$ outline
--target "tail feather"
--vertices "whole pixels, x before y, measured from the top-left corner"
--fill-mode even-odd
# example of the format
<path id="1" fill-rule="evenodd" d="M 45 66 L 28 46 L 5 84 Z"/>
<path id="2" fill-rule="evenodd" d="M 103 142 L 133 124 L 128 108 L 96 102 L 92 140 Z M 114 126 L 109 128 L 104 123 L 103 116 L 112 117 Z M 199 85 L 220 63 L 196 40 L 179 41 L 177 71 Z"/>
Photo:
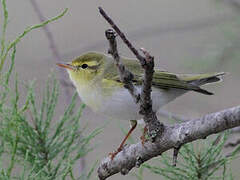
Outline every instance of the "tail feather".
<path id="1" fill-rule="evenodd" d="M 210 83 L 221 82 L 222 80 L 222 78 L 225 73 L 219 73 L 212 75 L 212 76 L 201 78 L 197 80 L 193 80 L 192 83 L 194 83 L 194 84 L 199 86 Z"/>
<path id="2" fill-rule="evenodd" d="M 163 89 L 172 89 L 170 88 L 178 89 L 182 89 L 188 91 L 192 90 L 193 91 L 208 95 L 213 95 L 213 93 L 201 88 L 200 87 L 200 86 L 205 84 L 217 82 L 222 80 L 222 76 L 226 73 L 222 72 L 218 73 L 200 74 L 175 74 L 156 70 L 153 79 L 152 85 L 158 88 Z"/>
<path id="3" fill-rule="evenodd" d="M 201 88 L 198 89 L 193 91 L 195 91 L 206 95 L 214 95 L 214 93 L 213 93 Z"/>
<path id="4" fill-rule="evenodd" d="M 207 74 L 199 75 L 186 76 L 183 78 L 185 78 L 184 80 L 193 85 L 198 86 L 204 85 L 209 83 L 213 83 L 222 81 L 222 78 L 225 73 L 224 72 L 220 72 L 220 73 Z M 199 87 L 200 88 L 195 89 L 194 91 L 207 95 L 213 95 L 214 93 L 208 91 Z"/>

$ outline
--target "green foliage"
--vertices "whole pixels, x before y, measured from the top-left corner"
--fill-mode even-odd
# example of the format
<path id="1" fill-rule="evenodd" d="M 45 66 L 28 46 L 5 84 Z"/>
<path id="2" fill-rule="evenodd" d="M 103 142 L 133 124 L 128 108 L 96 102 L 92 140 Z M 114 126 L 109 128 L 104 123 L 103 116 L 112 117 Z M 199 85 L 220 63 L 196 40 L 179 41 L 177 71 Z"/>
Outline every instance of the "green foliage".
<path id="1" fill-rule="evenodd" d="M 158 175 L 167 180 L 197 180 L 201 179 L 208 180 L 214 179 L 229 180 L 234 180 L 230 167 L 228 167 L 232 159 L 234 159 L 239 154 L 240 146 L 237 146 L 232 152 L 227 155 L 224 155 L 223 150 L 230 133 L 227 130 L 226 132 L 218 134 L 216 138 L 210 141 L 208 140 L 200 140 L 196 142 L 189 143 L 182 146 L 179 153 L 178 158 L 177 166 L 173 166 L 172 162 L 173 160 L 172 155 L 167 155 L 167 152 L 163 154 L 159 157 L 149 163 L 145 163 L 140 166 L 137 171 L 130 173 L 138 180 L 143 180 L 144 178 L 143 173 L 148 170 L 152 173 Z M 127 131 L 122 127 L 120 126 L 122 133 L 126 135 Z M 131 137 L 130 143 L 135 143 Z"/>
<path id="2" fill-rule="evenodd" d="M 201 148 L 197 147 L 194 147 L 194 143 L 185 144 L 180 150 L 178 159 L 177 166 L 173 166 L 171 162 L 172 162 L 172 156 L 169 157 L 168 155 L 164 154 L 156 161 L 157 165 L 151 165 L 146 162 L 143 166 L 149 170 L 153 173 L 161 176 L 166 179 L 179 180 L 184 180 L 188 179 L 195 180 L 202 179 L 206 180 L 215 179 L 221 179 L 225 180 L 229 179 L 233 179 L 232 175 L 227 169 L 227 165 L 231 159 L 236 155 L 232 153 L 230 156 L 223 155 L 222 151 L 226 142 L 229 133 L 225 132 L 224 134 L 219 134 L 216 138 L 210 142 L 206 140 L 203 141 L 203 144 L 201 144 Z"/>
<path id="3" fill-rule="evenodd" d="M 58 96 L 58 85 L 56 80 L 49 80 L 47 86 L 45 94 L 39 107 L 37 106 L 33 86 L 28 87 L 28 97 L 25 104 L 20 108 L 18 108 L 18 98 L 20 95 L 16 84 L 15 97 L 10 106 L 3 106 L 0 113 L 3 120 L 2 127 L 0 131 L 0 135 L 5 143 L 8 147 L 7 149 L 13 150 L 15 152 L 7 152 L 12 155 L 12 164 L 15 162 L 15 154 L 20 158 L 24 159 L 31 164 L 33 173 L 39 173 L 38 176 L 50 179 L 55 179 L 60 176 L 66 176 L 72 173 L 72 168 L 79 158 L 85 156 L 88 151 L 91 150 L 88 146 L 90 140 L 99 133 L 99 128 L 86 137 L 80 137 L 83 133 L 84 128 L 80 126 L 80 122 L 79 121 L 84 104 L 81 106 L 76 113 L 72 113 L 76 104 L 77 94 L 74 95 L 71 104 L 66 109 L 62 117 L 56 123 L 53 123 L 54 111 L 56 107 Z M 11 165 L 8 171 L 12 170 L 12 165 Z"/>
<path id="4" fill-rule="evenodd" d="M 13 168 L 22 165 L 23 169 L 23 179 L 53 179 L 64 178 L 70 175 L 74 180 L 72 170 L 77 161 L 92 149 L 89 146 L 89 141 L 99 133 L 101 129 L 97 129 L 87 136 L 82 137 L 84 128 L 80 126 L 79 120 L 84 106 L 82 104 L 75 114 L 73 111 L 76 105 L 77 93 L 73 96 L 71 104 L 66 109 L 64 113 L 56 123 L 53 122 L 54 112 L 57 103 L 58 95 L 58 82 L 54 79 L 48 81 L 46 91 L 43 97 L 41 105 L 38 108 L 36 101 L 33 85 L 27 87 L 28 91 L 28 95 L 25 104 L 19 107 L 19 99 L 20 95 L 18 91 L 18 85 L 16 80 L 15 85 L 15 95 L 12 99 L 10 105 L 3 104 L 0 109 L 1 125 L 0 136 L 4 149 L 1 150 L 1 155 L 10 154 L 10 163 L 7 169 L 2 169 L 2 173 L 0 175 L 0 179 L 6 176 L 10 178 Z M 31 168 L 30 172 L 26 171 L 26 166 Z M 24 158 L 24 164 L 20 163 Z"/>
<path id="5" fill-rule="evenodd" d="M 76 177 L 73 171 L 79 159 L 85 156 L 92 149 L 89 143 L 100 131 L 100 128 L 85 136 L 85 129 L 80 122 L 80 118 L 85 105 L 76 108 L 76 104 L 77 94 L 74 95 L 71 102 L 62 114 L 59 115 L 55 113 L 59 95 L 59 85 L 55 78 L 51 76 L 47 81 L 45 91 L 40 101 L 39 98 L 41 96 L 35 94 L 35 89 L 34 82 L 23 87 L 18 82 L 17 76 L 12 76 L 14 68 L 16 51 L 16 44 L 27 34 L 34 29 L 39 28 L 47 24 L 60 18 L 66 13 L 67 9 L 58 16 L 39 24 L 29 27 L 13 41 L 7 44 L 5 38 L 7 30 L 8 14 L 6 6 L 6 0 L 1 0 L 4 17 L 2 29 L 1 40 L 0 69 L 0 149 L 0 179 L 6 180 L 13 179 L 28 180 L 53 179 L 78 179 L 85 180 L 90 179 L 94 166 L 87 174 L 82 172 L 80 177 Z M 6 63 L 9 53 L 11 53 L 10 57 L 11 61 L 6 68 L 6 72 L 3 71 L 3 67 Z M 28 92 L 25 96 L 23 92 Z M 19 89 L 25 89 L 21 92 Z"/>

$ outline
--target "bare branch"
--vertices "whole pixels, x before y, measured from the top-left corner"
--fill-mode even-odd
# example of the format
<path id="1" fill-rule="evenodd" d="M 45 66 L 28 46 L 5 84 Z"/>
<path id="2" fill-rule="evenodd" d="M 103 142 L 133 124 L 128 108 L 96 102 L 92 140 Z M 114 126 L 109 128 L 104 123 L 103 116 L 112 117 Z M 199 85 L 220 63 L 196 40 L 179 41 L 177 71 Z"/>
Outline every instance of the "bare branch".
<path id="1" fill-rule="evenodd" d="M 141 96 L 142 102 L 140 106 L 140 114 L 146 115 L 150 113 L 154 113 L 152 111 L 152 103 L 151 94 L 152 88 L 151 90 L 152 85 L 152 81 L 154 70 L 154 57 L 149 54 L 145 49 L 141 48 L 141 50 L 144 54 L 146 58 L 146 60 L 145 58 L 146 64 L 144 70 L 145 70 L 143 79 L 143 83 L 142 87 Z M 150 120 L 146 119 L 144 121 L 148 120 L 149 123 L 149 121 Z"/>
<path id="2" fill-rule="evenodd" d="M 234 127 L 240 126 L 240 106 L 224 110 L 223 111 L 206 115 L 202 118 L 190 120 L 182 123 L 171 126 L 166 126 L 159 122 L 155 113 L 152 109 L 151 91 L 154 63 L 154 59 L 145 49 L 141 49 L 145 56 L 146 57 L 141 56 L 122 32 L 109 16 L 105 12 L 100 6 L 99 10 L 101 14 L 109 23 L 138 59 L 144 70 L 142 90 L 140 94 L 140 100 L 135 102 L 140 104 L 140 114 L 142 114 L 144 120 L 148 127 L 148 132 L 152 140 L 144 143 L 140 142 L 136 144 L 125 146 L 122 151 L 117 154 L 113 160 L 109 156 L 103 160 L 98 170 L 98 175 L 100 180 L 104 180 L 113 175 L 120 172 L 124 175 L 128 173 L 133 167 L 139 167 L 141 164 L 150 159 L 157 156 L 166 151 L 173 148 L 174 152 L 173 161 L 176 165 L 177 155 L 181 146 L 189 142 L 199 139 L 204 139 L 208 136 Z M 121 63 L 117 48 L 116 36 L 113 30 L 106 30 L 106 36 L 109 42 L 110 47 L 109 52 L 114 58 L 120 74 L 121 80 L 125 85 L 131 84 L 134 89 L 130 89 L 127 85 L 126 87 L 132 95 L 135 87 L 132 83 L 133 75 Z"/>
<path id="3" fill-rule="evenodd" d="M 119 28 L 100 6 L 99 11 L 104 18 L 106 19 L 123 41 L 135 55 L 139 61 L 144 70 L 144 73 L 142 89 L 139 102 L 135 97 L 140 97 L 136 93 L 136 89 L 131 82 L 133 78 L 133 74 L 126 70 L 125 66 L 120 63 L 120 57 L 118 54 L 117 47 L 116 36 L 112 30 L 107 30 L 105 34 L 109 42 L 110 47 L 109 52 L 115 60 L 118 67 L 121 79 L 125 86 L 133 97 L 136 103 L 140 102 L 140 114 L 142 114 L 145 122 L 148 126 L 148 133 L 153 141 L 155 137 L 159 132 L 163 131 L 164 125 L 158 121 L 155 111 L 153 113 L 152 106 L 151 93 L 152 79 L 154 71 L 154 58 L 143 48 L 140 50 L 144 53 L 145 57 L 141 56 L 140 54 L 127 38 L 124 34 Z"/>
<path id="4" fill-rule="evenodd" d="M 173 157 L 173 166 L 176 166 L 177 162 L 177 159 L 179 151 L 181 147 L 181 145 L 179 145 L 179 146 L 174 148 Z"/>
<path id="5" fill-rule="evenodd" d="M 136 103 L 140 103 L 140 109 L 139 113 L 143 115 L 143 118 L 148 128 L 148 133 L 150 137 L 152 142 L 155 140 L 156 136 L 162 133 L 164 129 L 164 125 L 158 121 L 156 114 L 152 109 L 151 89 L 152 85 L 152 81 L 154 70 L 154 57 L 149 54 L 146 50 L 142 48 L 141 50 L 146 57 L 141 56 L 136 49 L 130 42 L 118 27 L 113 21 L 105 12 L 100 6 L 99 10 L 102 15 L 109 23 L 114 29 L 124 42 L 135 55 L 138 59 L 141 65 L 144 70 L 142 89 L 140 95 L 138 93 L 135 87 L 132 82 L 134 75 L 129 71 L 125 67 L 121 62 L 120 59 L 117 48 L 116 36 L 115 32 L 110 29 L 105 32 L 106 38 L 108 39 L 110 47 L 108 51 L 114 59 L 119 72 L 121 81 L 125 84 L 125 89 L 126 87 L 134 99 Z M 137 166 L 140 166 L 142 162 L 141 159 L 138 159 Z M 99 173 L 100 180 L 102 176 Z M 124 174 L 127 172 L 120 171 Z"/>
<path id="6" fill-rule="evenodd" d="M 214 27 L 223 24 L 227 22 L 233 22 L 235 16 L 231 15 L 225 16 L 227 15 L 222 15 L 221 17 L 220 15 L 216 17 L 208 17 L 205 19 L 200 19 L 191 21 L 184 23 L 182 22 L 178 24 L 179 23 L 167 24 L 163 24 L 160 26 L 155 26 L 147 28 L 140 28 L 134 31 L 128 33 L 128 35 L 135 39 L 141 40 L 142 39 L 153 38 L 161 36 L 166 36 L 170 34 L 180 33 L 185 32 L 183 33 L 199 31 L 203 29 Z M 87 45 L 81 48 L 77 47 L 74 49 L 68 52 L 66 52 L 61 55 L 64 57 L 68 57 L 69 55 L 73 56 L 78 56 L 79 52 L 83 52 L 90 51 L 94 49 L 100 49 L 106 41 L 101 40 L 99 41 L 98 41 L 93 44 Z"/>
<path id="7" fill-rule="evenodd" d="M 117 46 L 116 37 L 116 33 L 111 29 L 109 29 L 105 31 L 105 33 L 106 37 L 109 42 L 109 48 L 108 53 L 111 54 L 114 59 L 119 72 L 120 78 L 120 80 L 124 83 L 126 90 L 127 88 L 129 92 L 132 96 L 136 104 L 137 103 L 138 103 L 140 99 L 140 95 L 137 90 L 135 86 L 133 85 L 132 80 L 134 77 L 134 75 L 129 71 L 126 68 L 122 63 L 120 59 L 120 57 L 118 53 Z"/>
<path id="8" fill-rule="evenodd" d="M 171 126 L 165 126 L 164 131 L 161 136 L 157 136 L 155 142 L 146 142 L 143 147 L 141 142 L 134 144 L 126 146 L 121 152 L 117 154 L 115 158 L 111 161 L 109 157 L 105 158 L 102 162 L 98 170 L 99 179 L 103 180 L 112 175 L 121 172 L 122 174 L 126 174 L 141 161 L 142 163 L 152 158 L 157 156 L 170 149 L 178 147 L 181 144 L 185 144 L 193 141 L 199 139 L 203 139 L 212 134 L 216 134 L 225 130 L 240 126 L 240 106 L 235 107 L 218 112 L 206 115 L 200 118 L 191 120 L 189 121 Z"/>
<path id="9" fill-rule="evenodd" d="M 118 27 L 113 21 L 106 13 L 101 7 L 99 7 L 99 11 L 100 13 L 112 27 L 117 33 L 128 47 L 139 60 L 141 65 L 144 66 L 146 62 L 144 57 L 140 55 L 136 48 L 134 47 Z"/>

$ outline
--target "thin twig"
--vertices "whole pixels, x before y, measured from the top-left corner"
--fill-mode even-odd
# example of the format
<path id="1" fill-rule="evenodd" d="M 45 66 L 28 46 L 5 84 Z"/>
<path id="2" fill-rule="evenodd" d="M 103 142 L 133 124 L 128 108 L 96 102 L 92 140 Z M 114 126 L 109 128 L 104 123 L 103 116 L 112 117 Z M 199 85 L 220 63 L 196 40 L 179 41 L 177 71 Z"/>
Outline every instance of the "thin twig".
<path id="1" fill-rule="evenodd" d="M 117 33 L 128 47 L 139 60 L 141 65 L 144 66 L 146 63 L 145 58 L 139 54 L 139 53 L 136 48 L 135 48 L 121 31 L 116 25 L 113 21 L 106 13 L 101 7 L 99 7 L 99 11 L 100 13 L 112 27 Z"/>
<path id="2" fill-rule="evenodd" d="M 181 147 L 181 145 L 177 146 L 179 147 L 174 148 L 173 157 L 173 166 L 176 166 L 177 162 L 177 159 L 179 151 Z"/>
<path id="3" fill-rule="evenodd" d="M 140 114 L 143 114 L 152 113 L 152 101 L 151 97 L 152 85 L 152 81 L 154 70 L 154 57 L 149 54 L 144 48 L 139 49 L 142 51 L 146 58 L 145 60 L 146 62 L 147 68 L 146 66 L 145 71 L 143 79 L 143 84 L 141 94 L 142 102 L 140 108 Z M 148 111 L 150 112 L 147 112 Z"/>
<path id="4" fill-rule="evenodd" d="M 211 17 L 209 17 L 205 19 L 199 19 L 183 23 L 182 22 L 178 24 L 177 23 L 161 25 L 162 26 L 155 26 L 147 28 L 140 28 L 134 31 L 128 33 L 129 36 L 135 39 L 142 40 L 140 39 L 154 38 L 162 36 L 166 36 L 170 34 L 174 34 L 191 32 L 200 31 L 203 29 L 209 28 L 213 27 L 218 26 L 227 22 L 233 22 L 234 20 L 234 16 L 230 15 L 226 16 L 225 14 L 224 16 L 220 16 L 209 18 Z M 90 51 L 94 49 L 99 49 L 103 46 L 105 42 L 103 39 L 92 44 L 81 47 L 77 47 L 74 49 L 68 52 L 62 53 L 63 58 L 64 57 L 68 57 L 70 55 L 78 56 L 79 52 L 83 52 Z"/>
<path id="5" fill-rule="evenodd" d="M 138 103 L 140 99 L 140 95 L 137 90 L 135 86 L 133 85 L 132 80 L 134 77 L 134 75 L 126 68 L 124 64 L 122 64 L 119 54 L 117 49 L 116 34 L 112 29 L 109 29 L 105 31 L 105 35 L 106 37 L 109 42 L 109 48 L 108 53 L 111 54 L 115 61 L 115 63 L 118 69 L 120 77 L 120 80 L 124 83 L 124 87 L 127 89 L 132 96 L 134 100 L 135 103 Z"/>
<path id="6" fill-rule="evenodd" d="M 141 94 L 140 92 L 140 100 L 134 102 L 140 103 L 140 111 L 139 111 L 143 116 L 144 121 L 148 124 L 149 130 L 148 128 L 148 132 L 152 140 L 156 137 L 159 132 L 163 131 L 163 124 L 161 124 L 158 120 L 155 112 L 153 112 L 152 107 L 151 93 L 152 79 L 154 71 L 154 59 L 146 50 L 142 49 L 140 50 L 144 53 L 145 57 L 141 56 L 139 52 L 137 50 L 126 37 L 122 31 L 120 29 L 114 22 L 100 6 L 99 8 L 99 12 L 112 27 L 121 38 L 123 41 L 129 48 L 132 51 L 139 61 L 144 70 L 143 82 L 142 89 Z M 124 66 L 120 64 L 120 68 L 118 63 L 120 63 L 120 58 L 117 51 L 117 44 L 115 39 L 116 37 L 115 35 L 111 35 L 111 30 L 107 30 L 105 34 L 109 42 L 110 50 L 109 48 L 109 53 L 112 54 L 112 55 L 115 60 L 117 65 L 118 65 L 120 76 L 123 81 L 124 84 L 125 82 L 126 87 L 130 92 L 130 94 L 133 94 L 134 99 L 139 96 L 136 96 L 136 93 L 135 93 L 131 93 L 134 92 L 134 87 L 132 83 L 131 82 L 133 78 L 133 76 L 129 76 L 133 73 L 129 73 Z"/>

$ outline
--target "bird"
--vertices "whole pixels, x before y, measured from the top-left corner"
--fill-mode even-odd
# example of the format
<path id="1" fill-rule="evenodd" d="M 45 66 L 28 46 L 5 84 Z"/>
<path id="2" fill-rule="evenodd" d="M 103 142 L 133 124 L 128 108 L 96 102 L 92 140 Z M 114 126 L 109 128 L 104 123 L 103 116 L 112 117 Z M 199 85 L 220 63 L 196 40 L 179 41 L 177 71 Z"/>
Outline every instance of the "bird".
<path id="1" fill-rule="evenodd" d="M 118 148 L 114 153 L 110 153 L 112 160 L 117 153 L 121 151 L 126 140 L 136 126 L 136 120 L 143 118 L 139 113 L 139 106 L 134 101 L 128 90 L 124 86 L 123 82 L 122 82 L 113 58 L 110 55 L 98 52 L 88 52 L 81 55 L 70 62 L 64 63 L 57 63 L 58 66 L 66 69 L 73 84 L 75 86 L 79 96 L 83 102 L 95 112 L 109 116 L 113 119 L 124 120 L 131 120 L 132 127 Z M 202 88 L 200 86 L 207 84 L 221 81 L 224 74 L 224 72 L 219 72 L 200 74 L 176 74 L 154 68 L 154 72 L 152 82 L 152 91 L 151 96 L 153 100 L 152 105 L 153 112 L 157 112 L 162 107 L 175 99 L 189 91 L 194 91 L 206 95 L 213 95 L 213 93 Z M 133 73 L 133 78 L 132 82 L 139 93 L 141 92 L 142 82 L 144 72 L 137 59 L 121 57 L 121 61 L 129 71 Z"/>

